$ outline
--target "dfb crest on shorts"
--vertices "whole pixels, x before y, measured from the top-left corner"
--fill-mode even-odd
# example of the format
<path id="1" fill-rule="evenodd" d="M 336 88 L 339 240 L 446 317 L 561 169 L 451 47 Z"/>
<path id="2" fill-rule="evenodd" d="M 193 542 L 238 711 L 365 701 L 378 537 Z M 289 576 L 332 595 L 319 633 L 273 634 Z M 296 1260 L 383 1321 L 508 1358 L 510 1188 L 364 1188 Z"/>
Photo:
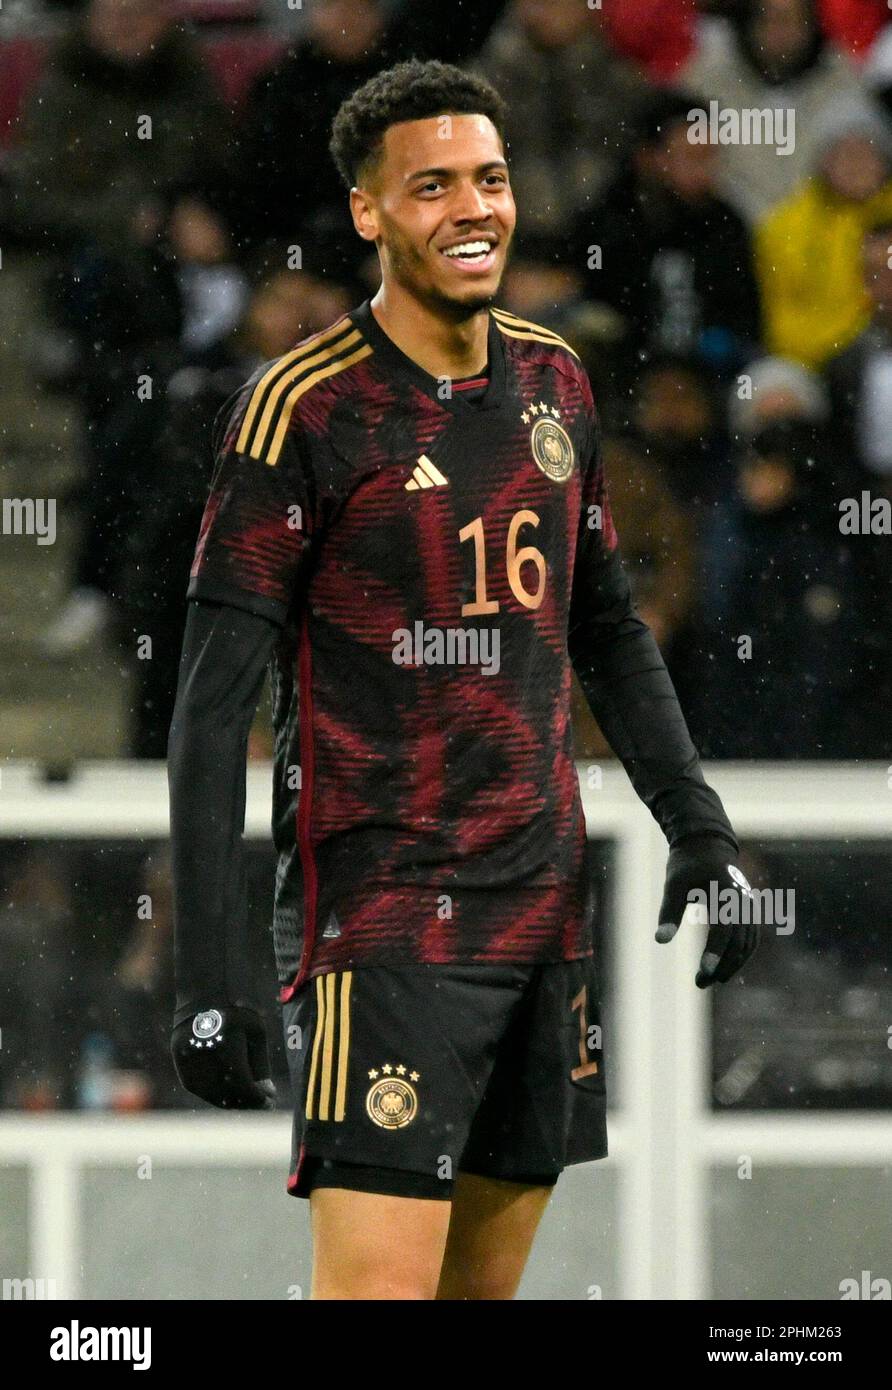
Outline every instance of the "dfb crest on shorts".
<path id="1" fill-rule="evenodd" d="M 380 1069 L 370 1068 L 368 1075 L 373 1084 L 369 1088 L 366 1099 L 366 1112 L 375 1124 L 385 1129 L 397 1129 L 406 1127 L 416 1117 L 419 1102 L 415 1084 L 421 1078 L 416 1070 L 409 1071 L 402 1063 L 394 1067 L 387 1061 Z"/>

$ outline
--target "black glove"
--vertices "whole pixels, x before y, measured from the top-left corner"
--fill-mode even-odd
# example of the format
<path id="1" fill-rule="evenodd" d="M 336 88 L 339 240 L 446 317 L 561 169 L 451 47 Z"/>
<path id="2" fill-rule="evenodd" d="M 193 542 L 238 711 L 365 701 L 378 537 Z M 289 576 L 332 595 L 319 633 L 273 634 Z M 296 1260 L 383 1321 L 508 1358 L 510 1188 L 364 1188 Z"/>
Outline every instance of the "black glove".
<path id="1" fill-rule="evenodd" d="M 752 889 L 737 864 L 735 851 L 727 841 L 716 835 L 696 835 L 683 840 L 670 850 L 665 887 L 656 939 L 660 944 L 672 940 L 680 925 L 692 891 L 701 890 L 706 896 L 706 902 L 717 901 L 721 916 L 732 918 L 728 925 L 710 918 L 706 945 L 695 980 L 698 988 L 729 980 L 753 954 L 759 943 L 760 929 L 753 910 Z M 716 883 L 717 889 L 710 894 L 710 883 Z"/>
<path id="2" fill-rule="evenodd" d="M 271 1079 L 265 1028 L 260 1015 L 251 1008 L 221 1005 L 195 1012 L 173 1028 L 171 1051 L 178 1077 L 187 1091 L 220 1108 L 245 1109 L 274 1109 L 275 1088 Z"/>

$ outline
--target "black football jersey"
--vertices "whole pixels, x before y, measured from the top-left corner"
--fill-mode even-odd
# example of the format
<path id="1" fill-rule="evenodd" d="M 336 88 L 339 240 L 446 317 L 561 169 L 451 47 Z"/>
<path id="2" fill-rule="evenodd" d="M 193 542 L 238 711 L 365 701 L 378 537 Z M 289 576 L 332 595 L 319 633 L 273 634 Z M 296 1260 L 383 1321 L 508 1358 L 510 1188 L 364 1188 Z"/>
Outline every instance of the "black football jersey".
<path id="1" fill-rule="evenodd" d="M 584 866 L 585 829 L 572 750 L 567 634 L 574 574 L 617 544 L 599 458 L 596 415 L 587 375 L 574 351 L 556 334 L 499 309 L 489 311 L 488 383 L 481 396 L 431 376 L 400 351 L 382 330 L 367 303 L 257 372 L 226 408 L 215 439 L 216 466 L 190 576 L 189 597 L 235 605 L 274 619 L 282 628 L 271 670 L 275 748 L 273 829 L 278 858 L 274 931 L 283 999 L 309 976 L 364 963 L 530 963 L 582 957 L 591 951 Z"/>

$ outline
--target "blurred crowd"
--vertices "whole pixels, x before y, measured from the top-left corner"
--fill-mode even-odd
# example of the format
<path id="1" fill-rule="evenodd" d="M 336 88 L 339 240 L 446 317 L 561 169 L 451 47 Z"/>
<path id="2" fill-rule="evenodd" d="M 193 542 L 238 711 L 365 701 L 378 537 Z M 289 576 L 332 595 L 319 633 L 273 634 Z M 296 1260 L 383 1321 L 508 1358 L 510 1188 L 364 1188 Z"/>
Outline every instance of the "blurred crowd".
<path id="1" fill-rule="evenodd" d="M 612 502 L 638 602 L 662 647 L 702 754 L 715 758 L 886 758 L 892 658 L 886 611 L 890 571 L 888 527 L 869 524 L 874 500 L 892 500 L 892 15 L 885 0 L 627 0 L 594 8 L 580 0 L 453 0 L 454 24 L 426 0 L 142 0 L 5 0 L 0 21 L 0 100 L 13 42 L 36 34 L 44 53 L 0 142 L 0 246 L 40 270 L 42 328 L 27 348 L 35 389 L 74 402 L 80 419 L 81 523 L 68 596 L 40 643 L 47 663 L 83 660 L 102 641 L 131 656 L 135 695 L 128 753 L 164 758 L 185 614 L 185 586 L 211 472 L 211 425 L 221 405 L 255 368 L 370 295 L 377 286 L 377 260 L 355 236 L 326 144 L 338 104 L 373 72 L 411 54 L 469 65 L 494 82 L 510 105 L 510 159 L 520 225 L 502 303 L 565 336 L 582 356 L 594 384 Z M 162 850 L 123 862 L 111 851 L 72 848 L 65 858 L 41 845 L 5 847 L 0 868 L 6 906 L 0 937 L 0 1105 L 101 1109 L 186 1104 L 167 1063 L 170 968 L 169 870 Z M 691 112 L 779 113 L 772 144 L 691 140 Z M 577 754 L 589 760 L 610 756 L 580 698 L 575 703 Z M 841 502 L 867 497 L 860 528 L 840 528 Z M 259 901 L 272 879 L 265 858 L 255 857 Z M 152 637 L 152 660 L 134 658 L 143 637 Z M 85 952 L 81 922 L 101 924 Z M 256 910 L 260 959 L 268 910 Z M 227 64 L 212 59 L 223 34 Z M 128 905 L 148 901 L 135 924 Z"/>
<path id="2" fill-rule="evenodd" d="M 174 1000 L 171 881 L 168 846 L 103 842 L 5 842 L 0 843 L 0 891 L 3 901 L 0 940 L 0 1107 L 38 1112 L 63 1109 L 132 1112 L 153 1108 L 190 1108 L 193 1102 L 178 1084 L 169 1059 L 169 1032 Z M 281 1095 L 287 1097 L 286 1065 L 268 980 L 274 977 L 270 932 L 274 854 L 262 841 L 248 841 L 245 854 L 250 945 L 246 958 L 256 973 L 258 998 L 266 1000 L 273 1071 Z"/>
<path id="3" fill-rule="evenodd" d="M 11 123 L 0 166 L 0 236 L 4 249 L 40 265 L 45 326 L 32 348 L 37 389 L 68 394 L 82 416 L 82 526 L 67 599 L 41 641 L 46 658 L 71 661 L 105 639 L 131 654 L 150 635 L 152 660 L 132 660 L 136 685 L 129 753 L 163 758 L 175 687 L 188 571 L 210 474 L 210 426 L 220 405 L 262 360 L 278 355 L 375 291 L 378 264 L 352 230 L 345 196 L 327 152 L 329 124 L 340 102 L 372 73 L 406 56 L 438 57 L 480 70 L 506 97 L 519 232 L 502 299 L 507 309 L 558 330 L 580 351 L 594 383 L 614 508 L 639 604 L 659 639 L 703 754 L 720 758 L 884 757 L 892 648 L 884 624 L 890 545 L 879 526 L 844 535 L 839 518 L 843 499 L 892 497 L 892 18 L 885 0 L 628 0 L 593 8 L 579 0 L 455 0 L 455 22 L 443 26 L 441 5 L 414 0 L 309 0 L 297 9 L 275 0 L 87 0 L 81 5 L 19 2 L 16 33 L 33 23 L 50 37 L 39 69 Z M 234 93 L 208 55 L 222 32 L 231 39 L 276 38 L 268 60 Z M 715 136 L 726 112 L 764 112 L 762 143 Z M 577 699 L 577 749 L 584 758 L 609 755 L 590 717 Z M 712 139 L 692 139 L 692 111 L 714 120 Z"/>

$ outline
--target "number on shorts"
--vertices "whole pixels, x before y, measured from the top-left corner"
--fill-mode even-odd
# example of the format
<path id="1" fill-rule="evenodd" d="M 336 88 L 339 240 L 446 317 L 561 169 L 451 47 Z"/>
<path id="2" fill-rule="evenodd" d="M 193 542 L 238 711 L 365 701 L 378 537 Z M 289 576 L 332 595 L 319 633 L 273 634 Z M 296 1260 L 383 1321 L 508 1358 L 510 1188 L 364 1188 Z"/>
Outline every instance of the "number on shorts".
<path id="1" fill-rule="evenodd" d="M 571 1079 L 575 1081 L 598 1072 L 598 1065 L 597 1061 L 588 1060 L 586 1049 L 588 1030 L 586 1015 L 586 988 L 584 984 L 573 1000 L 571 1006 L 571 1010 L 579 1010 L 579 1049 L 580 1065 L 571 1070 Z"/>

